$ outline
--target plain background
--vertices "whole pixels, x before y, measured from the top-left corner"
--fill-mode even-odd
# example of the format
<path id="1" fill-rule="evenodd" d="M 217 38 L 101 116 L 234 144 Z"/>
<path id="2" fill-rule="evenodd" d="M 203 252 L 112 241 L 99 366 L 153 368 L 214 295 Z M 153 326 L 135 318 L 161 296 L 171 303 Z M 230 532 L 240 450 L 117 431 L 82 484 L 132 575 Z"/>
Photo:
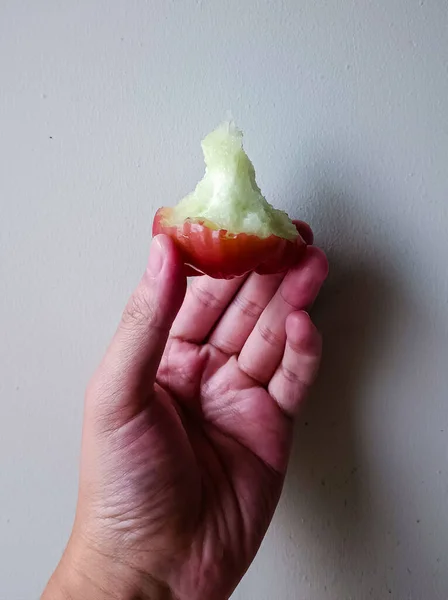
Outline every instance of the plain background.
<path id="1" fill-rule="evenodd" d="M 240 600 L 446 599 L 448 595 L 448 215 L 448 6 L 446 0 L 218 0 L 0 1 L 0 345 L 0 600 L 37 599 L 65 544 L 74 514 L 84 388 L 114 329 L 123 306 L 145 265 L 154 209 L 174 202 L 191 190 L 204 171 L 199 141 L 231 111 L 245 133 L 245 146 L 257 169 L 259 184 L 269 200 L 313 224 L 318 242 L 328 252 L 333 272 L 314 314 L 326 338 L 322 374 L 297 429 L 296 443 L 282 501 L 258 557 L 233 598 Z"/>

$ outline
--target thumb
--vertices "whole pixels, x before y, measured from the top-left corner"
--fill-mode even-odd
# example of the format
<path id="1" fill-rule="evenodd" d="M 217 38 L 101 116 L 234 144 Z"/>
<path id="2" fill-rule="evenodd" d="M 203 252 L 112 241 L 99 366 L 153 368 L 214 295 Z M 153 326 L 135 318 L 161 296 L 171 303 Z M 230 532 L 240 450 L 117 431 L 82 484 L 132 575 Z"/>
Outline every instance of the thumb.
<path id="1" fill-rule="evenodd" d="M 148 394 L 154 383 L 158 367 L 164 350 L 172 323 L 182 303 L 185 294 L 186 286 L 183 264 L 172 240 L 164 235 L 158 235 L 153 240 L 146 269 L 142 279 L 128 302 L 117 330 L 107 352 L 89 387 L 88 395 L 97 406 L 102 416 L 118 417 L 121 423 L 126 422 L 141 409 L 148 399 Z"/>

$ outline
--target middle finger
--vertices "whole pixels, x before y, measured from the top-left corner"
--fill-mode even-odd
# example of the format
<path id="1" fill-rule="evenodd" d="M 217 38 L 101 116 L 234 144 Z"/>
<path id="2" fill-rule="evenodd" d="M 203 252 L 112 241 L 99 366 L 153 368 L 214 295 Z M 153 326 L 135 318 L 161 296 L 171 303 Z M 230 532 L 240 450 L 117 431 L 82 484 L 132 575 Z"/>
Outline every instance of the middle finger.
<path id="1" fill-rule="evenodd" d="M 283 355 L 286 341 L 286 331 L 285 326 L 287 317 L 293 312 L 305 309 L 313 303 L 328 273 L 328 263 L 323 251 L 315 247 L 308 247 L 303 261 L 296 267 L 288 272 L 275 294 L 261 315 L 243 347 L 239 356 L 238 361 L 240 368 L 259 383 L 265 384 L 269 381 L 276 369 Z"/>

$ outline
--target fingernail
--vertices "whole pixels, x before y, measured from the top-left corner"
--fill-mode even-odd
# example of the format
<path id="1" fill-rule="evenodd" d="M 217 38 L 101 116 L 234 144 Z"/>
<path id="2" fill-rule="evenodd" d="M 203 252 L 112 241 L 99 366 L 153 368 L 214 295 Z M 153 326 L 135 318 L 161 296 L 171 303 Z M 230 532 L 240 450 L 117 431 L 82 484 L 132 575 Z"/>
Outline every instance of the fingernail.
<path id="1" fill-rule="evenodd" d="M 157 235 L 153 240 L 151 245 L 150 252 L 147 265 L 147 273 L 152 277 L 157 277 L 159 274 L 163 266 L 165 256 L 164 255 L 164 249 L 160 240 Z"/>

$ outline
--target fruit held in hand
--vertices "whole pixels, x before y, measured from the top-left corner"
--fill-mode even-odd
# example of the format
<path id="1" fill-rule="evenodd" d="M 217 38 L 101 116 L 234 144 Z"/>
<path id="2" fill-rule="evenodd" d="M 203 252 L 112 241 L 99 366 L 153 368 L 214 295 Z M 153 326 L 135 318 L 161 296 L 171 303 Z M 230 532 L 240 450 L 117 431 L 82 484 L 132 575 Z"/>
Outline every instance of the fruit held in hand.
<path id="1" fill-rule="evenodd" d="M 205 175 L 194 191 L 172 208 L 166 207 L 157 210 L 153 225 L 153 236 L 163 232 L 173 238 L 183 257 L 189 275 L 207 274 L 211 277 L 229 279 L 253 271 L 262 274 L 274 273 L 286 270 L 299 261 L 306 247 L 295 226 L 286 213 L 271 206 L 262 195 L 255 178 L 255 170 L 242 145 L 242 132 L 232 123 L 226 122 L 203 140 L 202 145 L 206 167 Z"/>

